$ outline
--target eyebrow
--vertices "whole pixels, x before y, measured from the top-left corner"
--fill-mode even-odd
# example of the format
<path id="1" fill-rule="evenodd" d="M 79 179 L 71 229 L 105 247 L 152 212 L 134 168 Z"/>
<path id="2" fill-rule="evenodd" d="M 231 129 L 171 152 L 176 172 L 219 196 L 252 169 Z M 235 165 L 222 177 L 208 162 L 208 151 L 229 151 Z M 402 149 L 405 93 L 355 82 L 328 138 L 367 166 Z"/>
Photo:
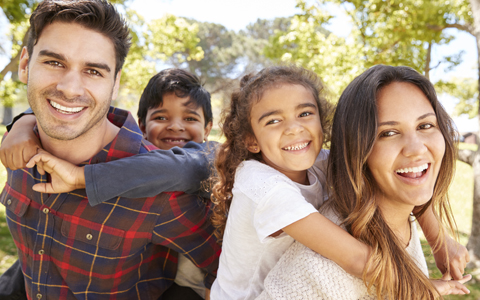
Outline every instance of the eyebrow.
<path id="1" fill-rule="evenodd" d="M 383 122 L 378 124 L 378 127 L 382 126 L 391 125 L 398 125 L 399 123 L 400 122 L 392 121 L 386 121 L 388 122 Z M 430 116 L 435 116 L 436 118 L 436 114 L 434 113 L 427 113 L 417 118 L 417 122 L 418 121 L 422 120 Z"/>
<path id="2" fill-rule="evenodd" d="M 258 123 L 260 123 L 261 120 L 267 117 L 275 114 L 279 114 L 283 112 L 283 110 L 273 110 L 265 113 L 258 119 Z M 298 105 L 297 105 L 295 109 L 296 110 L 307 107 L 317 109 L 317 106 L 311 103 L 302 103 Z"/>
<path id="3" fill-rule="evenodd" d="M 48 50 L 42 50 L 39 52 L 39 56 L 45 56 L 54 58 L 62 61 L 66 61 L 67 60 L 65 56 L 61 54 L 56 53 Z M 107 71 L 107 72 L 111 72 L 111 70 L 109 66 L 107 64 L 101 63 L 87 62 L 85 65 L 88 67 L 101 69 Z"/>

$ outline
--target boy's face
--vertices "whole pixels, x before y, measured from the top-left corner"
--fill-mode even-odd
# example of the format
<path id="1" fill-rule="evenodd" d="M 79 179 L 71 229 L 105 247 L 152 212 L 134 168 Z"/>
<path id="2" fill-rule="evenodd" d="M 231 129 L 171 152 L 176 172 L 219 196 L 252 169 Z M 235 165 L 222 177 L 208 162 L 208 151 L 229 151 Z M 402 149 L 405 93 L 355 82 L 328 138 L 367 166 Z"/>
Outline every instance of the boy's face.
<path id="1" fill-rule="evenodd" d="M 212 127 L 212 121 L 205 127 L 205 120 L 202 107 L 195 108 L 194 102 L 187 106 L 185 104 L 189 101 L 189 97 L 181 98 L 172 93 L 163 94 L 163 104 L 154 108 L 149 108 L 144 125 L 139 119 L 140 128 L 144 134 L 144 138 L 151 142 L 157 147 L 161 149 L 167 150 L 175 146 L 182 147 L 189 141 L 193 141 L 201 144 L 208 136 Z"/>

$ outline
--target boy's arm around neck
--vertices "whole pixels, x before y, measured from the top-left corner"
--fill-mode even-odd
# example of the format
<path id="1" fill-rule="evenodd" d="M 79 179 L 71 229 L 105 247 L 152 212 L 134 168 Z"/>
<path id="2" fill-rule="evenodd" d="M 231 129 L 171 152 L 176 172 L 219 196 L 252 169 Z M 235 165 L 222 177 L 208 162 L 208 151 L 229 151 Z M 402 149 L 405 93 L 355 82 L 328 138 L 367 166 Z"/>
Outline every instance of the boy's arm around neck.
<path id="1" fill-rule="evenodd" d="M 166 191 L 181 191 L 192 194 L 200 191 L 202 181 L 208 178 L 213 167 L 212 163 L 214 158 L 217 142 L 210 142 L 199 144 L 190 141 L 184 148 L 175 147 L 169 150 L 156 150 L 106 163 L 89 165 L 85 166 L 85 184 L 89 203 L 93 206 L 119 196 L 131 198 L 151 197 Z"/>

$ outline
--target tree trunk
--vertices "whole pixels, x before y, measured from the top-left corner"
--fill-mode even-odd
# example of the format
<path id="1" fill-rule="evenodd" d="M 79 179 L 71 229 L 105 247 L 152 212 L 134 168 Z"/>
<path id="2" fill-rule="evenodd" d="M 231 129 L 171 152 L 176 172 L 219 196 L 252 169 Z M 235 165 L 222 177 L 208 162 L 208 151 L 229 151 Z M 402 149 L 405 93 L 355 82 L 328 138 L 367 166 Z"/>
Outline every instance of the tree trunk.
<path id="1" fill-rule="evenodd" d="M 4 106 L 3 116 L 2 125 L 7 125 L 12 122 L 13 118 L 13 107 L 10 107 Z"/>
<path id="2" fill-rule="evenodd" d="M 470 252 L 471 261 L 477 268 L 480 267 L 480 146 L 473 158 L 472 164 L 474 175 L 474 195 L 473 204 L 472 227 L 472 231 L 467 246 Z M 480 88 L 480 0 L 470 0 L 473 16 L 473 20 L 474 20 L 471 33 L 475 36 L 477 45 L 477 56 L 479 71 L 479 90 Z M 478 113 L 479 117 L 479 126 L 480 124 L 480 109 Z M 479 144 L 478 137 L 477 138 L 477 145 Z M 479 102 L 480 100 L 480 92 L 479 94 Z"/>

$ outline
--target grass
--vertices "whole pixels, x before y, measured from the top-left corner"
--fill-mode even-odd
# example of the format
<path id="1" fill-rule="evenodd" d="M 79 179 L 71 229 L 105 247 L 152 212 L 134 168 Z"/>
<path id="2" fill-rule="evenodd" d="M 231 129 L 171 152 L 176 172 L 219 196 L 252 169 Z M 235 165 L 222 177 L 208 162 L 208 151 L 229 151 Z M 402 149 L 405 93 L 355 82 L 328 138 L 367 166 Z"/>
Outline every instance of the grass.
<path id="1" fill-rule="evenodd" d="M 460 239 L 460 243 L 466 245 L 471 228 L 473 192 L 473 171 L 470 166 L 462 162 L 458 161 L 454 180 L 449 193 L 452 210 L 456 220 Z M 5 207 L 0 204 L 0 274 L 3 274 L 17 258 L 16 249 L 6 224 Z M 439 278 L 442 276 L 435 265 L 434 258 L 426 241 L 422 239 L 422 244 L 429 270 L 431 278 Z M 480 278 L 477 280 L 472 280 L 468 287 L 471 291 L 471 295 L 461 296 L 448 296 L 444 299 L 454 300 L 459 299 L 469 300 L 480 299 Z M 3 186 L 6 180 L 6 171 L 0 163 L 0 185 Z M 213 140 L 219 140 L 218 132 L 213 131 L 212 134 Z M 477 150 L 470 145 L 460 145 L 464 149 Z M 5 126 L 0 126 L 0 136 L 5 132 Z M 467 270 L 468 273 L 473 270 Z"/>

